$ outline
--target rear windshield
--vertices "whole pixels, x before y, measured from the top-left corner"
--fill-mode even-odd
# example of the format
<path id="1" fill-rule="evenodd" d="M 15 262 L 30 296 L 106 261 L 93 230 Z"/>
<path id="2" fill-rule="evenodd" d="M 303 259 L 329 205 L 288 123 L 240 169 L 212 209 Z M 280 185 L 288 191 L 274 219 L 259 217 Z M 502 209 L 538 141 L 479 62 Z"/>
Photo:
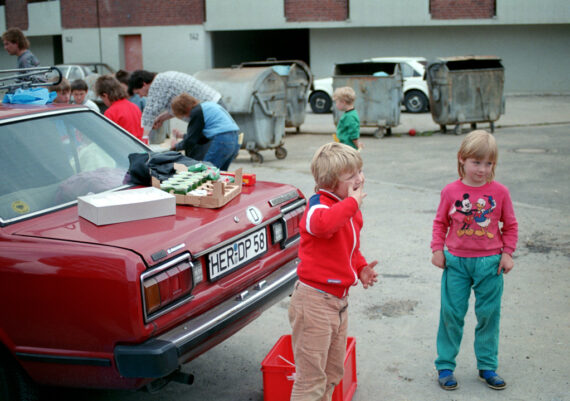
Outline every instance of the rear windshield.
<path id="1" fill-rule="evenodd" d="M 0 125 L 0 166 L 2 177 L 0 181 L 0 220 L 4 223 L 16 220 L 55 208 L 62 207 L 75 202 L 78 196 L 110 190 L 125 185 L 129 164 L 128 154 L 145 152 L 149 150 L 129 134 L 119 129 L 97 113 L 85 111 L 60 114 L 53 114 L 37 118 L 14 121 Z"/>

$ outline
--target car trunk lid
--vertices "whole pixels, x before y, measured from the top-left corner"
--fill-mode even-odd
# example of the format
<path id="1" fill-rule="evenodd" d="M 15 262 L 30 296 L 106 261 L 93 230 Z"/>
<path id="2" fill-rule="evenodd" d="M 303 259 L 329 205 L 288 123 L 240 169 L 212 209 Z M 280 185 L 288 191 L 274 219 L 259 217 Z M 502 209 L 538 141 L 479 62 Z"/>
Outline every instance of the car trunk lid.
<path id="1" fill-rule="evenodd" d="M 258 182 L 255 187 L 245 187 L 240 195 L 222 208 L 208 209 L 176 205 L 176 215 L 98 226 L 78 216 L 76 206 L 62 210 L 10 226 L 14 234 L 18 235 L 83 243 L 99 244 L 132 250 L 143 256 L 147 264 L 151 265 L 169 255 L 183 249 L 194 253 L 198 253 L 229 238 L 233 237 L 257 225 L 262 225 L 280 216 L 280 208 L 271 206 L 269 201 L 296 190 L 291 186 L 265 182 Z"/>

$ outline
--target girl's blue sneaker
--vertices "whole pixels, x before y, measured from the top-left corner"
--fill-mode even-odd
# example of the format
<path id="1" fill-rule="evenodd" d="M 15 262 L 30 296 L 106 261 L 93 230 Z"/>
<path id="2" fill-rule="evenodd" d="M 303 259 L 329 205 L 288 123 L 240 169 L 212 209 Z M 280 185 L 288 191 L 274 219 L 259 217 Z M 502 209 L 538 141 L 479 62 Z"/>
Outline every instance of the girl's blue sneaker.
<path id="1" fill-rule="evenodd" d="M 454 376 L 453 371 L 448 369 L 443 369 L 438 372 L 438 381 L 441 388 L 445 390 L 454 390 L 458 388 L 458 383 Z"/>
<path id="2" fill-rule="evenodd" d="M 507 384 L 495 371 L 491 370 L 479 370 L 479 379 L 485 382 L 487 385 L 489 387 L 496 390 L 502 390 L 506 388 Z"/>

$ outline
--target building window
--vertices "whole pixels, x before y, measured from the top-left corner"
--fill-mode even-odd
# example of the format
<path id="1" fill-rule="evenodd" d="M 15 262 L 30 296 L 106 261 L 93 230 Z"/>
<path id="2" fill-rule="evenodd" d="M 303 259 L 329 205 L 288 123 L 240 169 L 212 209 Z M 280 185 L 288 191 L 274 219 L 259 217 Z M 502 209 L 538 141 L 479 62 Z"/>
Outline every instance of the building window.
<path id="1" fill-rule="evenodd" d="M 349 0 L 284 0 L 284 9 L 287 22 L 327 21 L 344 21 L 348 19 L 349 15 Z"/>
<path id="2" fill-rule="evenodd" d="M 496 16 L 496 0 L 429 0 L 429 11 L 432 19 L 488 19 Z"/>

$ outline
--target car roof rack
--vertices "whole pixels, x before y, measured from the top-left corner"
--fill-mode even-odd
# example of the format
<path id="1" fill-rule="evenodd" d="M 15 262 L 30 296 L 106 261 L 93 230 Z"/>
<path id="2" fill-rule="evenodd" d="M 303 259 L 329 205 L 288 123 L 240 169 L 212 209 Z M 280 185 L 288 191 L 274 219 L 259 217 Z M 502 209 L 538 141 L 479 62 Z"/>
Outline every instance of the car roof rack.
<path id="1" fill-rule="evenodd" d="M 62 73 L 57 67 L 51 66 L 49 67 L 39 67 L 19 69 L 14 69 L 0 70 L 0 90 L 7 89 L 9 93 L 19 89 L 26 89 L 34 87 L 45 87 L 58 85 L 62 79 Z M 57 80 L 51 81 L 46 81 L 46 75 L 52 72 L 57 72 Z"/>

